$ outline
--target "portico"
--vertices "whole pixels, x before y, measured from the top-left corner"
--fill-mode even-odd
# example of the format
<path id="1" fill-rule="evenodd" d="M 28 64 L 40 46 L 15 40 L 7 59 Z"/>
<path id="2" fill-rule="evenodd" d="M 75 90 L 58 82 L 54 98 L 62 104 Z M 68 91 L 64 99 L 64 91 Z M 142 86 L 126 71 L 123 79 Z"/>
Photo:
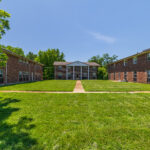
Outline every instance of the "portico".
<path id="1" fill-rule="evenodd" d="M 54 62 L 55 74 L 55 79 L 59 79 L 72 80 L 84 80 L 97 79 L 97 71 L 99 66 L 100 65 L 94 62 L 84 62 L 76 61 L 74 62 Z"/>
<path id="2" fill-rule="evenodd" d="M 89 65 L 78 61 L 75 62 L 71 63 L 67 65 L 66 66 L 66 80 L 68 80 L 68 74 L 71 74 L 72 72 L 73 80 L 82 80 L 83 79 L 83 75 L 85 79 L 87 76 L 88 81 L 89 79 Z M 85 72 L 84 70 L 84 75 L 83 74 L 83 69 L 88 71 Z M 70 69 L 71 67 L 72 69 L 73 70 Z"/>

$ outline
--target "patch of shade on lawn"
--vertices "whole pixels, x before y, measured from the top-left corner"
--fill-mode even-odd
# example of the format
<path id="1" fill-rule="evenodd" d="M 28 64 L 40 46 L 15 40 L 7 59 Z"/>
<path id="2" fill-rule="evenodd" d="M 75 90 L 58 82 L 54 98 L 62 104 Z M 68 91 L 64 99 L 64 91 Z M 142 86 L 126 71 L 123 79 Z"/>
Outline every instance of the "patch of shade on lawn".
<path id="1" fill-rule="evenodd" d="M 83 88 L 84 86 L 85 91 L 103 91 L 118 92 L 122 92 L 137 91 L 150 91 L 150 86 L 149 84 L 137 83 L 121 82 L 115 82 L 107 80 L 82 80 Z"/>
<path id="2" fill-rule="evenodd" d="M 8 93 L 2 94 L 1 92 L 0 97 L 0 149 L 37 149 L 35 150 L 43 149 L 47 150 L 54 149 L 75 150 L 86 149 L 116 149 L 114 150 L 123 149 L 134 149 L 138 150 L 145 149 L 149 149 L 150 143 L 150 94 L 34 94 Z"/>
<path id="3" fill-rule="evenodd" d="M 2 86 L 1 85 L 0 90 L 5 90 L 20 91 L 73 91 L 73 90 L 75 86 L 76 81 L 72 80 L 44 80 L 46 81 L 41 81 L 29 83 L 19 84 L 6 86 Z"/>

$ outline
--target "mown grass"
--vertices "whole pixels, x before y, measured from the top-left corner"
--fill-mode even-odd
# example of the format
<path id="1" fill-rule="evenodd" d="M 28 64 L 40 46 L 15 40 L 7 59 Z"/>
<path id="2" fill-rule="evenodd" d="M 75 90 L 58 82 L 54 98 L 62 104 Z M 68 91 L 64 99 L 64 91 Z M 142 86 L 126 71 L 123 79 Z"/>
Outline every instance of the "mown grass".
<path id="1" fill-rule="evenodd" d="M 0 90 L 11 90 L 18 91 L 16 90 L 21 91 L 73 91 L 73 90 L 75 86 L 76 81 L 70 80 L 44 80 L 46 81 L 41 81 L 30 83 L 19 84 L 6 86 L 2 86 L 1 85 Z"/>
<path id="2" fill-rule="evenodd" d="M 145 150 L 149 149 L 150 145 L 150 94 L 34 94 L 8 93 L 2 94 L 1 92 L 0 97 L 0 149 L 14 149 L 23 150 L 30 149 L 38 150 L 42 149 L 47 150 L 98 150 L 100 149 L 105 150 L 111 150 L 128 149 Z"/>
<path id="3" fill-rule="evenodd" d="M 83 80 L 82 83 L 85 90 L 86 91 L 107 91 L 118 92 L 116 91 L 121 92 L 137 91 L 150 91 L 150 86 L 149 84 L 137 83 L 121 82 L 116 82 L 108 80 Z"/>

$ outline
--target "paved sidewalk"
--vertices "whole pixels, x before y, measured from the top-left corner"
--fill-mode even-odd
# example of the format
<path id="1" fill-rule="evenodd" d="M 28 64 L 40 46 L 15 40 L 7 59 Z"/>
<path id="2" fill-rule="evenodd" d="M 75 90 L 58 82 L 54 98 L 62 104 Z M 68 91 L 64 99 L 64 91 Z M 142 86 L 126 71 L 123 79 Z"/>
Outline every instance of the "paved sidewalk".
<path id="1" fill-rule="evenodd" d="M 85 93 L 85 91 L 80 80 L 77 80 L 76 85 L 74 89 L 73 93 Z"/>
<path id="2" fill-rule="evenodd" d="M 113 93 L 119 94 L 120 93 L 120 94 L 123 93 L 121 94 L 126 93 L 134 94 L 139 93 L 150 93 L 150 91 L 139 91 L 127 92 L 116 92 L 102 91 L 96 91 L 98 92 L 91 91 L 87 91 L 87 92 L 77 89 L 72 92 L 68 92 L 64 91 L 65 92 L 61 91 L 5 91 L 7 90 L 3 91 L 0 91 L 0 93 L 56 93 L 60 94 L 69 93 L 67 94 L 72 93 L 85 93 L 85 94 L 89 93 L 93 94 L 91 93 L 97 93 L 101 94 L 106 93 L 110 94 Z"/>

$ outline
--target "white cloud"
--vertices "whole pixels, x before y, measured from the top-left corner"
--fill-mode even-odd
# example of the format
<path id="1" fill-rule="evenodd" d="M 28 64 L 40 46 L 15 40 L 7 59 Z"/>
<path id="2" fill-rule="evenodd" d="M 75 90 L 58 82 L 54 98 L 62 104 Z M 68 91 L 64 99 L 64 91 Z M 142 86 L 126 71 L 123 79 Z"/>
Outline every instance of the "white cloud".
<path id="1" fill-rule="evenodd" d="M 96 32 L 89 32 L 89 34 L 93 36 L 95 39 L 106 42 L 107 43 L 112 44 L 116 42 L 116 38 L 104 35 L 100 33 Z"/>

